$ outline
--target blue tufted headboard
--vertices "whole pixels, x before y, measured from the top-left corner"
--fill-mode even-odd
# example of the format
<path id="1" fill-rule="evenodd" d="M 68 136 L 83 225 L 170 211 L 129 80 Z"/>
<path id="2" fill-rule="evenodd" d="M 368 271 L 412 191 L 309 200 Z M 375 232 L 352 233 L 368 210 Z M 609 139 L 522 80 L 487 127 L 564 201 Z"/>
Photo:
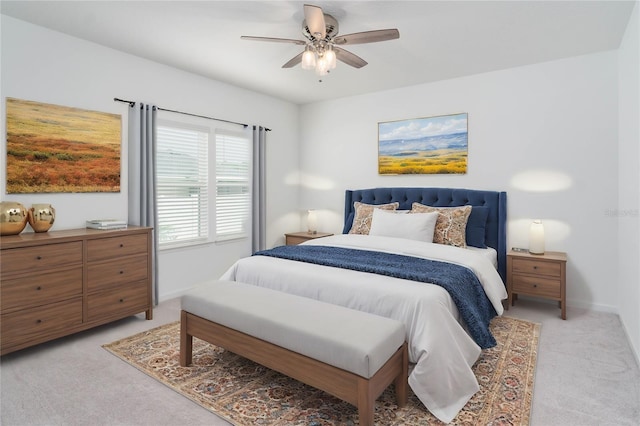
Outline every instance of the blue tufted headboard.
<path id="1" fill-rule="evenodd" d="M 368 204 L 383 204 L 393 202 L 399 202 L 399 210 L 410 210 L 413 202 L 436 207 L 451 207 L 467 205 L 476 206 L 484 206 L 489 208 L 485 238 L 486 244 L 497 251 L 498 259 L 498 271 L 504 282 L 506 282 L 506 192 L 448 188 L 425 188 L 391 187 L 389 188 L 377 188 L 354 190 L 346 190 L 345 201 L 345 224 L 343 233 L 347 233 L 351 228 L 354 215 L 354 202 L 360 202 Z"/>

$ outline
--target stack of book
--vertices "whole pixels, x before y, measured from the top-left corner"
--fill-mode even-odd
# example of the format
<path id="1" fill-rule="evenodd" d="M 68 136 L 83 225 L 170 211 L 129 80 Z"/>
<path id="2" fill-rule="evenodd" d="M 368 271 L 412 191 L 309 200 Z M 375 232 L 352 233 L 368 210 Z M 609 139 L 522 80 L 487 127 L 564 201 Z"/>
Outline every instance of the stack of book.
<path id="1" fill-rule="evenodd" d="M 127 228 L 127 222 L 122 220 L 110 219 L 96 219 L 94 220 L 86 220 L 86 226 L 87 228 L 103 230 L 108 230 L 123 229 Z"/>

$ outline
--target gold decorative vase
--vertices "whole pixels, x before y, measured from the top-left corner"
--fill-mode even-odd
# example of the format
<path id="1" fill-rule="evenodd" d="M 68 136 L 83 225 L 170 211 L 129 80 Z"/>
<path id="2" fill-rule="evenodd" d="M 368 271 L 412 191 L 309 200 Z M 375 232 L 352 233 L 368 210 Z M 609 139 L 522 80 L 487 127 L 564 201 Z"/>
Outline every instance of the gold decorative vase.
<path id="1" fill-rule="evenodd" d="M 27 210 L 21 203 L 9 201 L 2 201 L 0 204 L 0 235 L 16 235 L 22 232 L 26 226 L 28 219 L 28 215 Z"/>
<path id="2" fill-rule="evenodd" d="M 51 228 L 54 223 L 55 219 L 55 209 L 49 204 L 33 204 L 28 213 L 28 222 L 35 232 L 47 232 Z"/>

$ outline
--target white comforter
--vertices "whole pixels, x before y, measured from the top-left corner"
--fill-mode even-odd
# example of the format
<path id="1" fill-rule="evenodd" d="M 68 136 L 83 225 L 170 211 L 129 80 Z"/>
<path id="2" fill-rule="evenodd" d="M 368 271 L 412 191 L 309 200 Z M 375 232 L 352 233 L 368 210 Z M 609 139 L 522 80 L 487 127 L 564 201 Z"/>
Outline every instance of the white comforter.
<path id="1" fill-rule="evenodd" d="M 410 362 L 415 364 L 409 376 L 409 384 L 416 395 L 437 418 L 444 422 L 450 422 L 479 388 L 471 367 L 480 355 L 481 349 L 471 338 L 460 323 L 457 308 L 446 290 L 439 286 L 373 274 L 263 256 L 253 256 L 237 261 L 221 278 L 266 287 L 392 318 L 402 321 L 406 328 Z M 312 240 L 304 244 L 333 246 L 382 251 L 445 261 L 466 266 L 476 273 L 497 313 L 503 314 L 501 300 L 507 297 L 506 290 L 495 268 L 487 258 L 473 251 L 449 246 L 395 238 L 346 234 Z"/>

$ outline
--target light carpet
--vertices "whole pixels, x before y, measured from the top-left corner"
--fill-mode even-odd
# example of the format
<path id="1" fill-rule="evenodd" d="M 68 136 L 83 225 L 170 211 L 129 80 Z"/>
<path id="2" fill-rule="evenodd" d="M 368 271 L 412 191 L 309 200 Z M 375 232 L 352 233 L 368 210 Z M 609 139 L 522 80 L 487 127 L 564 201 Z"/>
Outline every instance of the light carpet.
<path id="1" fill-rule="evenodd" d="M 357 408 L 316 389 L 196 338 L 193 343 L 193 366 L 183 368 L 179 364 L 179 322 L 175 322 L 102 346 L 107 350 L 152 377 L 219 416 L 236 425 L 358 425 Z M 529 425 L 540 324 L 507 317 L 495 317 L 491 323 L 491 330 L 497 341 L 496 347 L 483 351 L 473 368 L 481 388 L 470 400 L 450 425 Z M 376 400 L 375 423 L 381 425 L 442 425 L 410 391 L 408 404 L 401 409 L 396 406 L 393 385 Z"/>

